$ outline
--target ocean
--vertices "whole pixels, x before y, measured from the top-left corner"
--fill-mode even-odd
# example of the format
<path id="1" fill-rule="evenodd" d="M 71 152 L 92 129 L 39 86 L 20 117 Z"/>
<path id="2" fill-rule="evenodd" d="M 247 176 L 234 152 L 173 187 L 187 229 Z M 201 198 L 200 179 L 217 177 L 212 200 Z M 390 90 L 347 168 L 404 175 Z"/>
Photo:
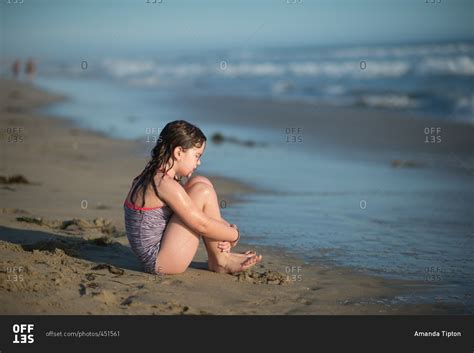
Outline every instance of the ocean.
<path id="1" fill-rule="evenodd" d="M 331 153 L 318 154 L 304 143 L 283 144 L 281 133 L 267 128 L 240 126 L 224 119 L 220 122 L 199 124 L 208 137 L 217 132 L 265 143 L 251 148 L 236 144 L 208 144 L 197 173 L 230 176 L 266 191 L 241 197 L 243 202 L 233 204 L 221 199 L 223 216 L 239 226 L 246 241 L 258 244 L 275 246 L 299 255 L 306 263 L 321 262 L 350 267 L 362 272 L 386 277 L 417 280 L 430 292 L 399 299 L 405 302 L 451 302 L 464 304 L 468 313 L 474 313 L 473 284 L 474 263 L 471 259 L 474 241 L 472 173 L 456 173 L 426 168 L 395 168 L 370 159 L 358 160 Z M 46 108 L 47 113 L 73 120 L 80 126 L 118 138 L 139 140 L 145 143 L 143 155 L 148 155 L 160 130 L 167 122 L 178 119 L 193 120 L 189 113 L 175 104 L 177 96 L 229 96 L 343 106 L 382 108 L 408 114 L 417 118 L 432 117 L 460 123 L 473 124 L 474 101 L 472 79 L 474 75 L 474 42 L 445 42 L 396 45 L 252 49 L 195 53 L 168 53 L 151 57 L 124 56 L 120 57 L 86 58 L 73 62 L 51 60 L 39 62 L 38 85 L 50 91 L 67 95 L 70 99 Z"/>
<path id="2" fill-rule="evenodd" d="M 474 98 L 472 78 L 474 74 L 474 41 L 464 42 L 422 43 L 399 45 L 341 46 L 319 47 L 249 49 L 196 52 L 184 52 L 157 54 L 151 57 L 138 57 L 134 55 L 119 57 L 83 58 L 74 62 L 57 62 L 52 60 L 42 63 L 41 72 L 49 77 L 95 78 L 149 91 L 161 92 L 178 91 L 182 94 L 203 95 L 220 95 L 310 102 L 349 106 L 375 107 L 415 113 L 418 117 L 427 116 L 473 123 Z"/>

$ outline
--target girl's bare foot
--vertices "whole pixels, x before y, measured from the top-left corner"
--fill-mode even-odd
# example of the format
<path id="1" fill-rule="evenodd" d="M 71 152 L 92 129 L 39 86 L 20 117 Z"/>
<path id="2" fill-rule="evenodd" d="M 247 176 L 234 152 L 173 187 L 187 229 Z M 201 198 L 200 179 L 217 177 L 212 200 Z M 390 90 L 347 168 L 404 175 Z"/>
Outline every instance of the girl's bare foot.
<path id="1" fill-rule="evenodd" d="M 242 272 L 252 267 L 262 260 L 262 255 L 256 255 L 236 254 L 230 253 L 223 256 L 220 264 L 213 264 L 208 260 L 208 266 L 209 270 L 219 273 L 226 273 L 230 274 Z"/>
<path id="2" fill-rule="evenodd" d="M 254 251 L 248 250 L 250 251 L 235 253 L 230 253 L 236 256 L 238 256 L 244 259 L 250 257 L 252 257 L 258 254 Z"/>

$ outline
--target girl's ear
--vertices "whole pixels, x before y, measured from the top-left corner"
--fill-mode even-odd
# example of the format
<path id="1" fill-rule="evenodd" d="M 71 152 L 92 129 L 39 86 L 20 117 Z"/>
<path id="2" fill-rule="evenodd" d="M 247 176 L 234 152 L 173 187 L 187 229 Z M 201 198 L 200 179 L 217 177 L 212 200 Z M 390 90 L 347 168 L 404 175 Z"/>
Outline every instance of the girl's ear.
<path id="1" fill-rule="evenodd" d="M 180 159 L 183 152 L 184 152 L 181 146 L 177 146 L 177 148 L 176 146 L 173 152 L 173 156 L 174 154 L 175 159 L 179 160 Z"/>

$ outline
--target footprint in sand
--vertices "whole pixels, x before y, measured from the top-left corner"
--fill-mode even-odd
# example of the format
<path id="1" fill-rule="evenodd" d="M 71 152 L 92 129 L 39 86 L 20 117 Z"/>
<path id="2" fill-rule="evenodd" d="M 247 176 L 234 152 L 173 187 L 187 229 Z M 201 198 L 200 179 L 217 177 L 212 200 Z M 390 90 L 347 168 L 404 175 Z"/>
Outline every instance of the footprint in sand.
<path id="1" fill-rule="evenodd" d="M 271 298 L 267 298 L 252 302 L 249 304 L 260 305 L 272 305 L 276 304 L 281 301 L 280 300 L 277 296 L 275 296 Z"/>
<path id="2" fill-rule="evenodd" d="M 119 300 L 115 293 L 100 287 L 100 285 L 95 282 L 91 282 L 86 284 L 80 284 L 79 292 L 80 296 L 90 296 L 99 301 L 107 305 L 115 305 L 119 303 Z"/>
<path id="3" fill-rule="evenodd" d="M 96 277 L 97 276 L 91 273 L 86 273 L 86 275 L 85 275 L 87 280 L 89 281 L 93 281 Z"/>
<path id="4" fill-rule="evenodd" d="M 233 276 L 237 277 L 237 280 L 240 282 L 246 281 L 255 284 L 271 284 L 282 285 L 288 283 L 286 276 L 278 272 L 269 270 L 262 273 L 257 272 L 253 271 L 247 271 L 239 273 Z"/>
<path id="5" fill-rule="evenodd" d="M 138 297 L 133 295 L 126 298 L 126 299 L 122 301 L 120 305 L 124 305 L 129 306 L 133 303 L 134 299 Z"/>
<path id="6" fill-rule="evenodd" d="M 69 220 L 62 221 L 56 220 L 49 220 L 39 217 L 22 216 L 16 218 L 17 221 L 22 222 L 32 223 L 69 233 L 74 233 L 90 232 L 94 231 L 100 233 L 103 237 L 90 236 L 86 239 L 97 245 L 110 245 L 114 242 L 110 238 L 117 238 L 125 236 L 125 232 L 117 230 L 110 220 L 99 217 L 92 220 L 87 220 L 80 218 L 76 218 Z"/>
<path id="7" fill-rule="evenodd" d="M 1 213 L 12 214 L 29 214 L 29 212 L 25 210 L 17 208 L 1 208 L 0 211 Z"/>
<path id="8" fill-rule="evenodd" d="M 162 280 L 161 284 L 171 285 L 175 285 L 177 286 L 183 284 L 183 281 L 170 278 L 167 278 Z"/>
<path id="9" fill-rule="evenodd" d="M 110 305 L 114 306 L 118 304 L 119 300 L 115 294 L 108 290 L 102 289 L 101 289 L 99 293 L 93 294 L 94 299 L 99 301 L 106 305 Z"/>
<path id="10" fill-rule="evenodd" d="M 49 252 L 53 254 L 56 254 L 62 251 L 67 255 L 73 257 L 78 257 L 79 255 L 78 249 L 78 245 L 73 243 L 72 241 L 68 241 L 60 239 L 55 239 L 55 236 L 51 236 L 46 240 L 39 241 L 31 244 L 25 244 L 21 246 L 25 251 L 34 252 L 35 250 L 40 251 Z"/>
<path id="11" fill-rule="evenodd" d="M 89 294 L 93 296 L 97 295 L 101 293 L 101 289 L 97 283 L 93 282 L 91 282 L 86 285 L 82 284 L 78 285 L 80 286 L 79 293 L 81 297 Z"/>
<path id="12" fill-rule="evenodd" d="M 306 305 L 312 305 L 313 302 L 310 300 L 303 298 L 298 298 L 296 301 L 299 303 Z"/>
<path id="13" fill-rule="evenodd" d="M 159 314 L 157 315 L 166 314 L 203 314 L 200 312 L 196 312 L 196 310 L 192 310 L 189 306 L 183 305 L 173 300 L 168 302 L 163 302 L 157 305 L 152 305 L 151 308 L 158 309 L 156 313 L 152 313 L 155 314 Z"/>
<path id="14" fill-rule="evenodd" d="M 90 269 L 95 270 L 108 269 L 109 272 L 113 274 L 119 275 L 123 275 L 125 272 L 124 270 L 118 267 L 113 266 L 109 264 L 99 264 L 95 266 Z"/>
<path id="15" fill-rule="evenodd" d="M 0 184 L 31 184 L 28 180 L 27 178 L 20 174 L 16 175 L 13 175 L 9 177 L 1 176 L 0 177 Z"/>

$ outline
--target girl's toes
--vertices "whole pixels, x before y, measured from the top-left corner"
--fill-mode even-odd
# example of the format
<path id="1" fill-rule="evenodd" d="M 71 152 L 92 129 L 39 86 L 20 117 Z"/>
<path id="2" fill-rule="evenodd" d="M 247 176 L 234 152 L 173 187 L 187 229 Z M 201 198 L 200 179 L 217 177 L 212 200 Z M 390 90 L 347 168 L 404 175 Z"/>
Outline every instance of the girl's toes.
<path id="1" fill-rule="evenodd" d="M 256 253 L 255 251 L 249 251 L 251 250 L 244 252 L 244 255 L 249 255 L 253 256 L 257 254 Z"/>
<path id="2" fill-rule="evenodd" d="M 246 259 L 242 262 L 242 265 L 246 266 L 251 264 L 253 260 L 253 257 L 250 257 Z"/>
<path id="3" fill-rule="evenodd" d="M 247 258 L 243 263 L 242 261 L 242 267 L 246 268 L 251 266 L 255 265 L 256 261 L 256 257 L 254 256 L 255 257 L 251 257 Z"/>

